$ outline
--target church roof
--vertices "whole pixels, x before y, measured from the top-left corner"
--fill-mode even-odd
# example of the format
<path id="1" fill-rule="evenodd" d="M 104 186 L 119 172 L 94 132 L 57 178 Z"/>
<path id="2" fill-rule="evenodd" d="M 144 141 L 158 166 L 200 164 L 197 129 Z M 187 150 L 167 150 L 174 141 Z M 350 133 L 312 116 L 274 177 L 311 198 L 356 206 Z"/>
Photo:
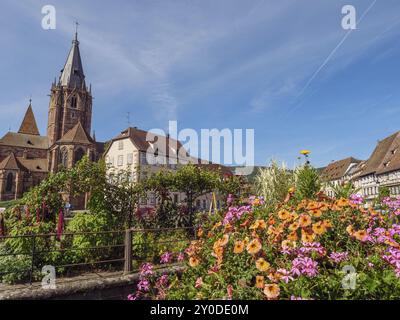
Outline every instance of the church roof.
<path id="1" fill-rule="evenodd" d="M 9 146 L 26 148 L 37 149 L 48 149 L 48 140 L 47 136 L 43 136 L 28 134 L 11 132 L 7 132 L 0 140 L 0 146 L 4 145 Z"/>
<path id="2" fill-rule="evenodd" d="M 60 82 L 62 86 L 73 87 L 81 88 L 85 83 L 85 78 L 82 63 L 79 47 L 79 42 L 77 39 L 77 35 L 76 33 L 75 38 L 72 42 L 72 46 L 71 48 L 64 67 L 61 74 L 60 78 Z"/>
<path id="3" fill-rule="evenodd" d="M 19 169 L 24 170 L 24 168 L 19 162 L 15 156 L 13 152 L 12 151 L 0 164 L 0 170 L 21 170 Z"/>
<path id="4" fill-rule="evenodd" d="M 74 127 L 67 132 L 65 134 L 61 139 L 56 142 L 63 143 L 70 143 L 89 144 L 93 144 L 94 142 L 92 138 L 90 136 L 85 130 L 82 125 L 79 121 Z"/>
<path id="5" fill-rule="evenodd" d="M 18 133 L 36 135 L 40 135 L 35 118 L 32 108 L 31 104 L 29 104 L 23 120 L 19 129 Z"/>

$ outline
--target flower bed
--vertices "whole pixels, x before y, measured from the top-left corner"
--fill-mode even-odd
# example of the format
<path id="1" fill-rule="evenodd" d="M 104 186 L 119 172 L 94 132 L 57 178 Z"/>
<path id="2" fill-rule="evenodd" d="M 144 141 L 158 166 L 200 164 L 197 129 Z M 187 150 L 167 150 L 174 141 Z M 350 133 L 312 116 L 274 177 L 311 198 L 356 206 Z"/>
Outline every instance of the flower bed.
<path id="1" fill-rule="evenodd" d="M 365 209 L 359 197 L 334 200 L 319 195 L 315 200 L 292 201 L 289 195 L 285 202 L 275 207 L 267 207 L 261 198 L 253 198 L 247 203 L 232 207 L 225 213 L 209 217 L 209 221 L 198 230 L 198 240 L 192 242 L 186 250 L 187 269 L 180 275 L 163 282 L 162 298 L 171 299 L 370 299 L 396 299 L 400 297 L 400 227 L 395 206 L 382 205 L 380 210 Z"/>

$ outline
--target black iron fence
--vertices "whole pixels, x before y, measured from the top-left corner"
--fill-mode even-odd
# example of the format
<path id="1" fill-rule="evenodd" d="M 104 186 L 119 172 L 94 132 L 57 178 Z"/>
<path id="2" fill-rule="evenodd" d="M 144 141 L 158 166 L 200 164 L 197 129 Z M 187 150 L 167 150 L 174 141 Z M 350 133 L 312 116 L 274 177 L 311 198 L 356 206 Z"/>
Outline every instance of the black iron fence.
<path id="1" fill-rule="evenodd" d="M 170 251 L 181 252 L 196 235 L 192 228 L 173 228 L 139 229 L 132 228 L 125 230 L 90 232 L 64 233 L 60 236 L 55 233 L 42 234 L 14 235 L 0 237 L 0 245 L 3 249 L 0 253 L 0 260 L 6 257 L 12 258 L 10 264 L 23 257 L 27 263 L 22 267 L 2 269 L 0 263 L 0 279 L 9 274 L 22 275 L 17 282 L 31 284 L 35 279 L 35 274 L 41 274 L 42 266 L 49 265 L 55 268 L 57 275 L 69 276 L 92 271 L 122 271 L 127 274 L 137 271 L 141 263 L 150 262 L 160 265 L 160 257 L 163 252 Z M 164 266 L 175 261 L 168 261 Z"/>

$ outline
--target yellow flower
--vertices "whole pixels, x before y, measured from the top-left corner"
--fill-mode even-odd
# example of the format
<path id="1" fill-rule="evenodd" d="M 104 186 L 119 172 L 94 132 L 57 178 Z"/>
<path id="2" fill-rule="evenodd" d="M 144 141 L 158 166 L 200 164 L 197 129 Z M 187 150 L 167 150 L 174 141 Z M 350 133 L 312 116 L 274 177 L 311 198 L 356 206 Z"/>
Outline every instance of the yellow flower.
<path id="1" fill-rule="evenodd" d="M 236 241 L 234 245 L 234 252 L 235 254 L 239 254 L 239 253 L 243 252 L 244 248 L 244 242 L 242 241 Z"/>
<path id="2" fill-rule="evenodd" d="M 326 230 L 324 225 L 321 221 L 319 222 L 318 222 L 314 224 L 313 223 L 312 230 L 313 230 L 315 234 L 319 235 L 323 234 Z"/>
<path id="3" fill-rule="evenodd" d="M 260 251 L 262 246 L 259 240 L 257 239 L 253 239 L 247 246 L 247 250 L 249 253 L 254 255 Z"/>
<path id="4" fill-rule="evenodd" d="M 276 284 L 266 284 L 264 288 L 264 293 L 268 299 L 275 299 L 279 296 L 280 292 L 280 289 L 278 285 Z"/>
<path id="5" fill-rule="evenodd" d="M 290 212 L 284 209 L 282 211 L 281 209 L 278 213 L 278 215 L 279 219 L 284 220 L 285 220 L 289 219 L 291 215 L 290 216 Z"/>
<path id="6" fill-rule="evenodd" d="M 199 265 L 200 261 L 197 257 L 191 257 L 189 260 L 189 264 L 191 267 L 195 267 Z"/>
<path id="7" fill-rule="evenodd" d="M 305 155 L 311 154 L 310 153 L 310 151 L 308 150 L 302 150 L 301 149 L 300 154 Z"/>
<path id="8" fill-rule="evenodd" d="M 264 276 L 256 276 L 256 287 L 262 289 L 264 288 Z"/>
<path id="9" fill-rule="evenodd" d="M 300 227 L 305 227 L 309 226 L 312 222 L 311 217 L 308 215 L 301 215 L 299 219 L 299 223 Z"/>
<path id="10" fill-rule="evenodd" d="M 290 193 L 294 193 L 295 192 L 295 188 L 294 187 L 290 187 L 288 191 Z"/>
<path id="11" fill-rule="evenodd" d="M 259 258 L 256 262 L 256 266 L 258 270 L 263 272 L 268 270 L 270 268 L 270 264 L 266 261 L 265 262 L 264 258 Z"/>
<path id="12" fill-rule="evenodd" d="M 281 246 L 283 248 L 295 248 L 296 246 L 296 242 L 288 239 L 289 240 L 286 240 L 282 241 Z"/>
<path id="13" fill-rule="evenodd" d="M 297 222 L 293 222 L 293 223 L 288 226 L 290 227 L 288 227 L 290 231 L 296 231 L 299 227 L 299 223 Z"/>

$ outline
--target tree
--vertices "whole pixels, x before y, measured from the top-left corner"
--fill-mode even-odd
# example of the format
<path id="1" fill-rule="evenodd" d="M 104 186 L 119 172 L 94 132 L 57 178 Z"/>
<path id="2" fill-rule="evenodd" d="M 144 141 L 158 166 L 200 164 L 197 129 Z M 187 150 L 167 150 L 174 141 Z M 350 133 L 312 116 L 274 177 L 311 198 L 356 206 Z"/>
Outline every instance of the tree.
<path id="1" fill-rule="evenodd" d="M 312 167 L 308 162 L 306 164 L 300 167 L 296 168 L 295 173 L 295 184 L 296 186 L 295 197 L 299 199 L 313 199 L 321 189 L 320 177 L 316 169 Z"/>
<path id="2" fill-rule="evenodd" d="M 183 166 L 178 169 L 174 175 L 174 179 L 173 186 L 175 190 L 181 192 L 185 194 L 189 212 L 189 225 L 192 226 L 193 222 L 193 204 L 196 199 L 200 196 L 211 192 L 218 188 L 220 180 L 220 175 L 218 172 L 204 169 L 198 166 L 192 164 L 188 164 Z"/>

